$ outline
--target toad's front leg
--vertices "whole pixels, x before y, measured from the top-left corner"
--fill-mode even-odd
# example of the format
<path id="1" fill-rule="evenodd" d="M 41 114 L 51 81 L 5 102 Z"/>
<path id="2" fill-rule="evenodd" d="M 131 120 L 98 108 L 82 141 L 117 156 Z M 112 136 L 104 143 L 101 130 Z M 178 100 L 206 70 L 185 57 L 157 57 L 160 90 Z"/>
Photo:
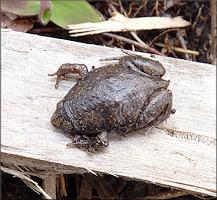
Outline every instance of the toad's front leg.
<path id="1" fill-rule="evenodd" d="M 67 144 L 68 148 L 70 146 L 75 146 L 82 149 L 87 150 L 92 153 L 105 147 L 108 146 L 109 143 L 108 136 L 107 132 L 102 132 L 96 136 L 78 135 L 73 139 L 72 143 Z"/>
<path id="2" fill-rule="evenodd" d="M 51 74 L 48 74 L 48 76 L 53 76 L 57 75 L 57 79 L 56 82 L 55 87 L 57 90 L 60 80 L 61 76 L 65 76 L 65 74 L 73 73 L 77 73 L 78 74 L 82 77 L 88 72 L 88 67 L 87 69 L 86 65 L 82 64 L 78 64 L 64 63 L 66 64 L 62 64 L 56 72 Z"/>

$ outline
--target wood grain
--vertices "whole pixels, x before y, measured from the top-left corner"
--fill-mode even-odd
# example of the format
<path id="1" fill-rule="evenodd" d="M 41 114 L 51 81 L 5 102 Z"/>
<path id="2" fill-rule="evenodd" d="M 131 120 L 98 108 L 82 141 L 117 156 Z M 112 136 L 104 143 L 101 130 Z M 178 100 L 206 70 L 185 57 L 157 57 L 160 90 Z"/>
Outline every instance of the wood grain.
<path id="1" fill-rule="evenodd" d="M 2 83 L 2 145 L 1 150 L 2 162 L 35 167 L 58 173 L 82 173 L 86 171 L 111 174 L 137 180 L 142 180 L 169 187 L 187 190 L 191 193 L 198 193 L 206 195 L 216 196 L 216 141 L 215 137 L 216 123 L 215 113 L 216 109 L 216 79 L 215 66 L 207 64 L 156 56 L 159 61 L 164 65 L 167 71 L 165 78 L 171 80 L 170 89 L 173 93 L 173 106 L 177 112 L 145 136 L 142 131 L 130 134 L 126 137 L 116 137 L 111 134 L 109 146 L 103 152 L 96 154 L 90 154 L 76 148 L 66 148 L 66 144 L 71 141 L 68 135 L 57 130 L 50 124 L 50 118 L 55 109 L 57 102 L 62 99 L 74 83 L 71 78 L 61 81 L 58 90 L 54 89 L 55 77 L 50 77 L 46 74 L 55 72 L 62 63 L 85 63 L 90 70 L 92 66 L 99 67 L 108 62 L 100 62 L 99 59 L 120 56 L 124 54 L 118 49 L 80 43 L 23 33 L 8 31 L 2 29 L 2 67 L 1 71 Z M 151 54 L 141 54 L 149 58 Z"/>

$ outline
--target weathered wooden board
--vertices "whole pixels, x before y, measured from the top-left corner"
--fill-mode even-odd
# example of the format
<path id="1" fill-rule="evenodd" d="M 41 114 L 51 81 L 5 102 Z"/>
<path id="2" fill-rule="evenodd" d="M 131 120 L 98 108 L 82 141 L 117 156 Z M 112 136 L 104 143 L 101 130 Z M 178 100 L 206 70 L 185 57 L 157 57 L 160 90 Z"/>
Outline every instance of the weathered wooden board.
<path id="1" fill-rule="evenodd" d="M 54 89 L 56 77 L 48 77 L 48 73 L 55 72 L 60 65 L 67 62 L 76 63 L 85 63 L 90 70 L 93 65 L 98 67 L 106 63 L 98 59 L 124 55 L 119 49 L 115 49 L 40 36 L 2 30 L 2 67 L 1 71 L 2 83 L 2 144 L 1 148 L 2 162 L 36 167 L 57 172 L 69 173 L 82 172 L 88 170 L 96 172 L 107 173 L 139 180 L 143 180 L 170 187 L 188 190 L 192 192 L 215 196 L 216 192 L 216 141 L 215 137 L 216 123 L 216 93 L 215 89 L 216 83 L 215 66 L 211 65 L 164 57 L 155 56 L 167 69 L 165 79 L 171 79 L 170 89 L 173 93 L 173 103 L 176 113 L 145 136 L 142 132 L 131 134 L 127 137 L 115 138 L 111 136 L 110 145 L 103 152 L 93 155 L 76 148 L 66 148 L 66 144 L 71 142 L 69 136 L 58 131 L 50 124 L 50 118 L 55 109 L 57 102 L 62 99 L 74 83 L 69 79 L 62 81 L 58 89 Z M 150 57 L 148 53 L 143 56 Z"/>

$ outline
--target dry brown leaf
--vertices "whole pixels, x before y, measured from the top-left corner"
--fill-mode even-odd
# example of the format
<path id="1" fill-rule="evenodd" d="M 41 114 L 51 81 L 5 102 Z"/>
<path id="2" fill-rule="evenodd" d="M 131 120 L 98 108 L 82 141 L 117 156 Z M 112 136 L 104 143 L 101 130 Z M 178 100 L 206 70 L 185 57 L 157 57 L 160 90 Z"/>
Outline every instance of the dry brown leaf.
<path id="1" fill-rule="evenodd" d="M 18 16 L 12 13 L 7 12 L 3 10 L 1 10 L 1 27 L 4 28 L 5 28 L 13 22 L 13 20 L 15 20 Z"/>
<path id="2" fill-rule="evenodd" d="M 160 29 L 185 27 L 191 24 L 188 22 L 184 20 L 180 17 L 171 18 L 167 17 L 152 17 L 130 18 L 124 16 L 124 15 L 117 13 L 107 21 L 96 23 L 85 23 L 72 25 L 68 25 L 70 36 L 75 37 L 80 36 L 97 34 L 105 32 L 117 32 L 128 31 L 147 30 Z"/>
<path id="3" fill-rule="evenodd" d="M 1 27 L 4 28 L 8 28 L 14 31 L 25 32 L 26 32 L 33 28 L 33 22 L 27 19 L 19 18 L 18 15 L 16 15 L 12 13 L 4 11 L 2 11 L 1 14 Z"/>
<path id="4" fill-rule="evenodd" d="M 13 30 L 13 31 L 26 32 L 33 28 L 34 25 L 30 20 L 18 19 L 14 21 L 8 26 L 6 27 Z"/>

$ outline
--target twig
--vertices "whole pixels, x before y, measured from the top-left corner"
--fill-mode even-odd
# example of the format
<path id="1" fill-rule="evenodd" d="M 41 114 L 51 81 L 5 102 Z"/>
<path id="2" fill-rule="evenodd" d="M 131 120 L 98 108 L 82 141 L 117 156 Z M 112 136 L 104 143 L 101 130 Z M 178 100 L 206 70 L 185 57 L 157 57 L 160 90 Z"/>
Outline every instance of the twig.
<path id="1" fill-rule="evenodd" d="M 165 42 L 166 45 L 168 50 L 169 50 L 168 53 L 172 53 L 172 54 L 175 58 L 179 58 L 178 57 L 174 51 L 173 47 L 169 39 L 168 33 L 166 33 Z"/>
<path id="2" fill-rule="evenodd" d="M 109 3 L 108 2 L 108 7 L 114 12 L 119 12 L 115 7 L 113 4 Z"/>
<path id="3" fill-rule="evenodd" d="M 144 45 L 144 47 L 148 50 L 146 51 L 159 55 L 164 56 L 166 56 L 155 49 L 152 48 L 145 43 L 137 36 L 136 32 L 132 31 L 130 32 L 131 34 L 140 44 Z"/>
<path id="4" fill-rule="evenodd" d="M 153 49 L 155 53 L 157 50 L 154 49 L 149 46 L 145 43 L 137 36 L 136 32 L 132 31 L 130 32 L 131 34 L 137 41 L 138 42 L 143 45 L 144 45 L 144 49 L 145 48 L 149 51 L 153 53 Z M 158 56 L 159 55 L 163 53 L 158 52 Z"/>
<path id="5" fill-rule="evenodd" d="M 107 0 L 107 4 L 108 2 L 115 6 L 118 6 L 120 4 L 118 2 L 112 1 Z"/>
<path id="6" fill-rule="evenodd" d="M 211 63 L 215 65 L 216 65 L 216 0 L 210 0 L 210 4 L 211 20 L 211 40 L 210 51 L 210 55 Z"/>
<path id="7" fill-rule="evenodd" d="M 116 39 L 127 42 L 127 43 L 132 44 L 138 46 L 139 43 L 139 45 L 141 48 L 145 48 L 148 52 L 163 56 L 165 56 L 165 55 L 154 49 L 149 46 L 145 43 L 137 36 L 136 32 L 132 31 L 130 31 L 131 35 L 138 41 L 138 43 L 134 41 L 123 37 L 122 36 L 118 36 L 116 35 L 117 36 Z M 109 2 L 109 6 L 114 12 L 118 12 L 116 8 L 111 4 Z M 120 1 L 119 2 L 122 10 L 126 17 L 127 14 L 122 5 Z M 112 36 L 111 37 L 115 38 L 115 35 L 115 34 L 110 35 L 110 36 L 108 34 L 110 33 L 106 33 L 108 37 Z"/>
<path id="8" fill-rule="evenodd" d="M 134 13 L 133 18 L 136 17 L 139 12 L 148 2 L 148 0 L 147 0 L 137 9 L 138 10 Z"/>
<path id="9" fill-rule="evenodd" d="M 149 16 L 153 16 L 153 14 L 156 8 L 155 4 L 151 11 L 149 15 Z"/>
<path id="10" fill-rule="evenodd" d="M 158 0 L 156 0 L 155 6 L 156 16 L 159 16 L 158 7 Z"/>
<path id="11" fill-rule="evenodd" d="M 201 14 L 202 10 L 204 6 L 203 4 L 201 7 L 200 7 L 195 20 L 192 26 L 193 31 L 197 23 L 198 19 Z"/>
<path id="12" fill-rule="evenodd" d="M 121 0 L 119 0 L 120 9 L 121 13 L 125 15 L 126 17 L 127 15 L 127 14 L 122 5 L 122 4 Z"/>
<path id="13" fill-rule="evenodd" d="M 186 50 L 182 48 L 176 47 L 172 47 L 173 50 L 178 52 L 191 54 L 195 55 L 199 55 L 199 52 L 191 50 L 186 49 Z M 166 47 L 166 45 L 161 43 L 155 43 L 156 46 L 162 47 Z"/>
<path id="14" fill-rule="evenodd" d="M 147 46 L 146 46 L 135 41 L 124 37 L 122 36 L 117 35 L 110 33 L 103 33 L 101 34 L 108 37 L 115 38 L 117 40 L 124 41 L 130 44 L 132 44 L 136 46 L 146 50 L 150 52 L 151 53 L 157 54 L 158 55 L 165 56 L 165 55 L 154 49 L 150 47 L 149 46 L 147 50 Z"/>
<path id="15" fill-rule="evenodd" d="M 177 30 L 177 35 L 183 49 L 187 50 L 187 47 L 184 39 L 182 35 L 180 29 L 178 32 Z M 189 60 L 189 56 L 186 52 L 184 55 L 186 60 Z"/>
<path id="16" fill-rule="evenodd" d="M 131 3 L 130 3 L 129 7 L 129 11 L 128 11 L 127 15 L 129 18 L 129 14 L 130 15 L 132 11 L 132 6 L 137 2 L 135 1 Z"/>
<path id="17" fill-rule="evenodd" d="M 143 44 L 146 48 L 147 49 L 150 47 L 140 39 L 134 31 L 129 32 L 131 33 L 131 34 L 137 41 L 138 42 L 141 44 Z"/>
<path id="18" fill-rule="evenodd" d="M 156 41 L 165 34 L 172 31 L 177 31 L 182 29 L 173 28 L 175 29 L 168 29 L 164 31 L 155 37 L 149 44 L 150 48 L 155 42 Z"/>

